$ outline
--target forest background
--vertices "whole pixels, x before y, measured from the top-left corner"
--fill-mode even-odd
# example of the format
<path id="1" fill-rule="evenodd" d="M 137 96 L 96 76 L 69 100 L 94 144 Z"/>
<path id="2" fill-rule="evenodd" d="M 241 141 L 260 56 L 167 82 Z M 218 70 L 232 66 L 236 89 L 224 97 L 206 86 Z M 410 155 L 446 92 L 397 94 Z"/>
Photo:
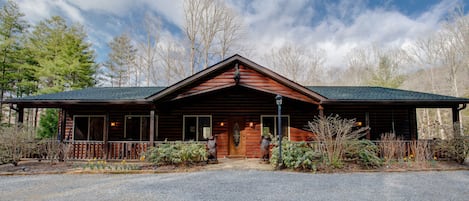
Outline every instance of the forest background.
<path id="1" fill-rule="evenodd" d="M 25 4 L 21 1 L 2 1 L 0 13 L 0 120 L 2 126 L 8 126 L 15 123 L 15 111 L 3 103 L 5 99 L 91 87 L 168 86 L 234 54 L 240 54 L 274 70 L 292 80 L 305 85 L 376 86 L 404 89 L 462 97 L 469 97 L 469 18 L 463 2 L 453 1 L 448 5 L 441 3 L 434 7 L 445 5 L 442 9 L 433 8 L 432 12 L 445 10 L 437 20 L 437 28 L 429 31 L 424 35 L 415 35 L 413 40 L 393 44 L 383 43 L 371 37 L 363 42 L 349 45 L 347 52 L 341 47 L 337 47 L 337 51 L 346 52 L 339 56 L 331 57 L 330 48 L 326 42 L 300 42 L 296 39 L 271 39 L 272 45 L 260 52 L 259 47 L 253 46 L 251 32 L 255 29 L 231 1 L 211 0 L 190 1 L 184 0 L 174 12 L 181 14 L 180 22 L 169 25 L 166 18 L 153 12 L 145 12 L 137 17 L 132 17 L 132 24 L 125 28 L 116 32 L 111 38 L 103 37 L 100 44 L 89 38 L 89 33 L 97 33 L 78 21 L 62 15 L 56 15 L 34 20 L 27 19 L 23 9 Z M 427 109 L 418 109 L 418 125 L 421 138 L 444 138 L 451 126 L 451 109 Z M 27 109 L 25 116 L 25 126 L 39 129 L 38 136 L 49 137 L 56 132 L 57 110 Z M 393 31 L 394 23 L 406 23 L 407 19 L 395 15 L 395 21 L 385 21 L 380 24 L 374 24 L 370 22 L 370 26 L 378 26 L 387 27 L 388 32 L 382 32 L 382 38 Z M 461 117 L 464 129 L 469 127 L 469 111 L 464 109 Z M 316 28 L 324 26 L 328 29 L 336 29 L 338 25 L 333 23 L 318 24 Z M 102 40 L 106 40 L 106 51 L 100 51 Z M 284 23 L 295 19 L 280 18 L 278 23 Z M 423 13 L 419 18 L 432 17 Z M 289 30 L 277 30 L 291 35 Z M 383 14 L 388 16 L 394 12 L 388 11 Z M 52 2 L 66 4 L 65 0 Z M 377 32 L 384 30 L 376 28 Z M 37 9 L 41 9 L 40 2 Z"/>

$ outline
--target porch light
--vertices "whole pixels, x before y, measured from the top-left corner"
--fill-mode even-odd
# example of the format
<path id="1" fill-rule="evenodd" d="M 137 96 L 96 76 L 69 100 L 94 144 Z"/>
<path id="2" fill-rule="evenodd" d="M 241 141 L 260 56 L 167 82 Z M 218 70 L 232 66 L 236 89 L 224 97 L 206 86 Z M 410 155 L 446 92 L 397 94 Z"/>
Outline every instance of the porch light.
<path id="1" fill-rule="evenodd" d="M 276 99 L 276 103 L 278 107 L 278 115 L 277 120 L 278 118 L 278 128 L 277 130 L 278 134 L 279 152 L 277 168 L 279 168 L 280 169 L 283 163 L 282 156 L 282 133 L 281 116 L 281 115 L 282 96 L 278 95 L 274 98 Z"/>
<path id="2" fill-rule="evenodd" d="M 220 122 L 220 126 L 223 127 L 224 126 L 224 122 Z"/>
<path id="3" fill-rule="evenodd" d="M 355 122 L 355 126 L 358 127 L 360 127 L 364 124 L 361 122 Z"/>
<path id="4" fill-rule="evenodd" d="M 111 121 L 110 126 L 113 127 L 117 126 L 117 122 L 112 122 Z"/>
<path id="5" fill-rule="evenodd" d="M 251 122 L 249 123 L 249 127 L 254 128 L 254 124 L 255 123 Z"/>

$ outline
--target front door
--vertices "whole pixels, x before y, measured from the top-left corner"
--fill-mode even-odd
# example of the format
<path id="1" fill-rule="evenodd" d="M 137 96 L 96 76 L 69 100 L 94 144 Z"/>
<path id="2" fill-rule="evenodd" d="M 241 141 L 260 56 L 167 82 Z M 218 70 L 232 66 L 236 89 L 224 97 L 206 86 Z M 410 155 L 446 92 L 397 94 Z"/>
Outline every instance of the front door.
<path id="1" fill-rule="evenodd" d="M 229 139 L 229 156 L 232 157 L 245 157 L 246 153 L 246 136 L 244 131 L 245 125 L 244 119 L 241 117 L 231 117 L 229 123 L 228 127 Z"/>

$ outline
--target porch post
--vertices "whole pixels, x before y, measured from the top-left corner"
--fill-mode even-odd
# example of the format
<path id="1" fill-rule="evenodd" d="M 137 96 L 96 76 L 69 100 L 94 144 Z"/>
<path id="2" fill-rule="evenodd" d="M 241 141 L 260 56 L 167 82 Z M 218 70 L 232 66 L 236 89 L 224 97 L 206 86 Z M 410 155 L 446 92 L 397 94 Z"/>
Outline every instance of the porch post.
<path id="1" fill-rule="evenodd" d="M 17 118 L 18 118 L 17 120 L 18 126 L 22 125 L 24 121 L 24 108 L 21 106 L 17 106 L 17 110 L 18 114 Z"/>
<path id="2" fill-rule="evenodd" d="M 154 142 L 155 130 L 155 110 L 150 110 L 150 132 L 149 130 L 150 134 L 150 145 L 151 147 L 154 146 Z"/>
<path id="3" fill-rule="evenodd" d="M 418 140 L 418 135 L 417 122 L 417 118 L 416 107 L 415 109 L 414 107 L 409 109 L 409 114 L 410 122 L 409 120 L 410 126 L 410 136 L 411 140 Z"/>
<path id="4" fill-rule="evenodd" d="M 318 105 L 318 108 L 317 108 L 319 111 L 319 116 L 323 117 L 324 115 L 324 107 L 323 109 L 322 105 Z"/>
<path id="5" fill-rule="evenodd" d="M 459 111 L 457 107 L 453 107 L 452 110 L 452 116 L 453 124 L 459 122 Z"/>
<path id="6" fill-rule="evenodd" d="M 61 150 L 66 150 L 64 149 L 65 143 L 64 145 L 63 140 L 65 136 L 66 116 L 65 116 L 66 114 L 63 108 L 59 111 L 59 119 L 60 129 L 57 136 L 57 139 L 60 145 L 61 149 Z M 59 154 L 59 161 L 63 162 L 65 159 L 66 154 L 69 155 L 63 151 L 61 151 Z M 37 112 L 37 109 L 36 110 Z"/>
<path id="7" fill-rule="evenodd" d="M 62 107 L 60 115 L 61 118 L 58 118 L 61 120 L 60 125 L 60 129 L 58 139 L 60 142 L 64 142 L 63 141 L 65 137 L 65 130 L 67 117 L 66 119 L 66 113 L 64 109 Z"/>
<path id="8" fill-rule="evenodd" d="M 108 146 L 109 130 L 110 123 L 109 118 L 109 112 L 106 112 L 105 121 L 104 131 L 103 142 L 104 160 L 107 160 L 108 156 Z"/>

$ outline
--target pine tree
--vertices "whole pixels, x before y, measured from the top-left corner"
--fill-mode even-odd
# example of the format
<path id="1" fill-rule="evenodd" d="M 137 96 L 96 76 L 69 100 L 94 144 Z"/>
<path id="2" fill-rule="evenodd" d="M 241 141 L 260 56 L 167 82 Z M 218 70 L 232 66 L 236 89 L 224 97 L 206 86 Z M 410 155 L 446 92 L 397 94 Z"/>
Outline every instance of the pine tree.
<path id="1" fill-rule="evenodd" d="M 33 57 L 30 64 L 36 68 L 35 76 L 38 80 L 39 93 L 45 93 L 56 92 L 73 89 L 78 89 L 95 85 L 94 75 L 96 71 L 96 65 L 94 59 L 94 52 L 91 48 L 91 45 L 85 41 L 87 35 L 84 31 L 82 26 L 78 24 L 68 25 L 64 19 L 58 16 L 54 16 L 49 19 L 40 22 L 35 26 L 33 31 L 29 38 L 28 47 Z"/>
<path id="2" fill-rule="evenodd" d="M 111 50 L 108 56 L 108 60 L 105 64 L 109 71 L 108 76 L 111 80 L 111 84 L 114 86 L 122 87 L 120 86 L 130 85 L 130 76 L 129 76 L 132 72 L 135 60 L 136 50 L 132 44 L 129 36 L 124 32 L 122 35 L 114 37 L 112 41 L 108 43 Z"/>
<path id="3" fill-rule="evenodd" d="M 6 94 L 12 94 L 15 87 L 15 78 L 22 60 L 22 56 L 21 52 L 22 48 L 21 38 L 24 34 L 28 24 L 22 19 L 24 14 L 20 12 L 17 4 L 13 1 L 7 1 L 0 10 L 0 123 L 3 115 L 3 101 Z"/>
<path id="4" fill-rule="evenodd" d="M 399 74 L 397 67 L 397 64 L 393 64 L 389 58 L 385 56 L 381 56 L 379 60 L 379 64 L 377 69 L 373 72 L 369 81 L 369 84 L 373 86 L 379 86 L 391 88 L 397 88 L 404 82 L 405 78 L 403 75 Z"/>
<path id="5" fill-rule="evenodd" d="M 38 131 L 37 136 L 38 137 L 42 139 L 54 137 L 58 132 L 58 122 L 59 118 L 58 117 L 58 112 L 60 112 L 56 109 L 47 109 L 41 116 L 39 123 L 39 127 L 40 126 Z"/>

